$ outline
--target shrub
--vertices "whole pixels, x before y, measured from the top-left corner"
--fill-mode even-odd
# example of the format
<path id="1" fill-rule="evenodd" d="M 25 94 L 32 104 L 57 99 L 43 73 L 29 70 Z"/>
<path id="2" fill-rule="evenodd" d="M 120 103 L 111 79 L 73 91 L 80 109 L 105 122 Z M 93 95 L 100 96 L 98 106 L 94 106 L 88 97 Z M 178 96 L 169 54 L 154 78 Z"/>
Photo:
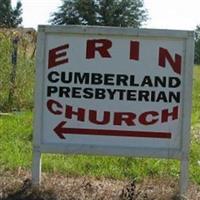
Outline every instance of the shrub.
<path id="1" fill-rule="evenodd" d="M 36 32 L 32 31 L 27 32 L 26 29 L 14 30 L 9 30 L 3 29 L 5 30 L 0 30 L 0 61 L 1 59 L 0 68 L 0 112 L 7 112 L 16 110 L 29 109 L 33 108 L 33 98 L 34 76 L 35 71 L 34 68 L 34 59 L 36 36 Z M 13 39 L 15 38 L 19 38 L 19 42 L 17 44 L 17 56 L 16 73 L 12 61 L 12 55 L 14 50 Z"/>

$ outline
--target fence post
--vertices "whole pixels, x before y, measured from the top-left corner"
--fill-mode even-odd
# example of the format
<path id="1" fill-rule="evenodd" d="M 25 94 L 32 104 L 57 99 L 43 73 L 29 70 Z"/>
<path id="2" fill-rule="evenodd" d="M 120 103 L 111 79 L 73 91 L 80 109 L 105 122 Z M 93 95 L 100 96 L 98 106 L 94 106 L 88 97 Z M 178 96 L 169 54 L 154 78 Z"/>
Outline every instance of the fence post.
<path id="1" fill-rule="evenodd" d="M 18 46 L 19 38 L 20 37 L 16 36 L 12 39 L 12 52 L 11 59 L 12 65 L 10 77 L 10 86 L 8 98 L 8 104 L 9 110 L 10 112 L 13 104 L 13 99 L 15 91 L 16 76 L 17 66 L 17 59 L 18 53 L 17 55 L 18 50 Z"/>

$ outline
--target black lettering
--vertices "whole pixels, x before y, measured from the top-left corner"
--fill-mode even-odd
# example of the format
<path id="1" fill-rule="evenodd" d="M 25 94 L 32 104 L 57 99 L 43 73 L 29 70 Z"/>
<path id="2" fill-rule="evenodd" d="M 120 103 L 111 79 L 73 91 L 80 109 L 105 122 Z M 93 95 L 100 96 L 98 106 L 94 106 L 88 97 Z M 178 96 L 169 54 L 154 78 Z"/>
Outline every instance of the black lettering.
<path id="1" fill-rule="evenodd" d="M 127 80 L 128 82 L 128 76 L 126 75 L 121 74 L 120 76 L 120 74 L 116 76 L 116 85 L 119 86 L 128 86 Z"/>
<path id="2" fill-rule="evenodd" d="M 142 90 L 138 92 L 138 101 L 143 101 L 143 100 L 148 102 L 149 100 L 149 96 L 150 92 L 148 91 Z"/>
<path id="3" fill-rule="evenodd" d="M 58 88 L 54 86 L 48 86 L 47 89 L 47 96 L 50 97 L 52 97 L 50 96 L 58 91 Z"/>
<path id="4" fill-rule="evenodd" d="M 176 88 L 180 86 L 181 82 L 181 80 L 179 78 L 175 77 L 169 77 L 169 88 Z"/>
<path id="5" fill-rule="evenodd" d="M 56 71 L 51 71 L 48 75 L 48 80 L 53 83 L 55 83 L 59 81 L 59 77 L 58 79 L 59 73 Z"/>
<path id="6" fill-rule="evenodd" d="M 81 74 L 82 73 L 75 72 L 74 75 L 74 83 L 76 84 L 80 83 L 78 84 L 89 84 L 89 73 L 85 73 Z"/>
<path id="7" fill-rule="evenodd" d="M 124 100 L 124 94 L 126 91 L 127 90 L 118 89 L 117 91 L 119 94 L 119 100 Z"/>
<path id="8" fill-rule="evenodd" d="M 91 84 L 99 85 L 102 84 L 102 74 L 98 73 L 93 73 L 92 76 L 91 80 Z"/>
<path id="9" fill-rule="evenodd" d="M 136 93 L 137 95 L 136 90 L 127 90 L 127 100 L 132 101 L 136 101 Z"/>
<path id="10" fill-rule="evenodd" d="M 70 88 L 68 87 L 59 87 L 59 97 L 64 97 L 69 98 L 70 96 L 69 92 L 70 94 Z"/>
<path id="11" fill-rule="evenodd" d="M 114 80 L 114 74 L 105 74 L 104 77 L 104 85 L 114 85 L 113 78 Z"/>
<path id="12" fill-rule="evenodd" d="M 101 88 L 97 88 L 95 91 L 95 99 L 105 99 L 106 97 L 105 93 L 105 89 Z"/>
<path id="13" fill-rule="evenodd" d="M 107 91 L 109 95 L 109 99 L 112 100 L 114 99 L 114 96 L 117 91 L 116 89 L 112 90 L 111 89 L 107 89 Z"/>
<path id="14" fill-rule="evenodd" d="M 80 92 L 82 88 L 78 87 L 73 87 L 72 90 L 72 98 L 81 98 L 81 93 Z"/>
<path id="15" fill-rule="evenodd" d="M 130 75 L 130 86 L 139 86 L 139 83 L 136 83 L 135 80 L 135 75 Z"/>
<path id="16" fill-rule="evenodd" d="M 164 91 L 160 91 L 156 99 L 156 102 L 158 102 L 162 101 L 167 103 L 168 102 L 167 97 Z"/>
<path id="17" fill-rule="evenodd" d="M 150 94 L 151 102 L 155 102 L 156 94 L 156 92 L 155 91 L 151 91 L 151 96 Z"/>
<path id="18" fill-rule="evenodd" d="M 156 87 L 161 86 L 162 87 L 166 87 L 166 77 L 163 77 L 155 76 L 154 85 Z"/>
<path id="19" fill-rule="evenodd" d="M 83 98 L 89 99 L 93 98 L 94 94 L 93 96 L 93 89 L 91 88 L 84 88 L 83 90 L 84 96 L 83 94 Z"/>
<path id="20" fill-rule="evenodd" d="M 66 77 L 66 73 L 65 72 L 61 72 L 61 81 L 64 83 L 71 83 L 72 81 L 72 74 L 73 76 L 72 72 L 70 72 L 68 73 L 68 77 Z"/>
<path id="21" fill-rule="evenodd" d="M 153 84 L 151 80 L 150 76 L 145 76 L 141 84 L 142 87 L 145 86 L 153 87 Z"/>
<path id="22" fill-rule="evenodd" d="M 175 101 L 176 103 L 180 103 L 180 92 L 175 92 L 177 93 L 171 92 L 169 92 L 169 102 Z"/>

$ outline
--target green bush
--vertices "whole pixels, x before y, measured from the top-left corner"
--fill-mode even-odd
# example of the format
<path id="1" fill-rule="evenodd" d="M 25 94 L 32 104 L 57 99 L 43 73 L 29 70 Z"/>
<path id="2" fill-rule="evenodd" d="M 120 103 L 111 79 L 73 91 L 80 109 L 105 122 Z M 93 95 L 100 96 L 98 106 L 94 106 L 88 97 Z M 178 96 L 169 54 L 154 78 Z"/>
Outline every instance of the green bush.
<path id="1" fill-rule="evenodd" d="M 24 37 L 24 35 L 19 32 L 15 32 L 10 30 L 0 31 L 0 61 L 1 59 L 0 70 L 0 112 L 7 112 L 17 110 L 31 109 L 33 106 L 33 99 L 34 77 L 35 79 L 34 72 L 34 58 L 33 54 L 35 46 L 35 43 L 33 43 L 33 39 L 29 39 L 33 36 L 31 34 L 29 38 Z M 12 40 L 15 36 L 19 38 L 17 53 L 16 77 L 12 85 L 11 76 L 13 69 L 12 59 L 13 45 Z M 13 99 L 9 98 L 9 94 Z"/>
<path id="2" fill-rule="evenodd" d="M 10 59 L 11 51 L 11 43 L 9 37 L 8 38 L 6 34 L 0 32 L 0 61 L 1 59 L 0 68 L 0 111 L 6 109 L 4 108 L 5 106 L 8 98 L 9 88 L 9 80 L 11 69 L 11 63 Z"/>

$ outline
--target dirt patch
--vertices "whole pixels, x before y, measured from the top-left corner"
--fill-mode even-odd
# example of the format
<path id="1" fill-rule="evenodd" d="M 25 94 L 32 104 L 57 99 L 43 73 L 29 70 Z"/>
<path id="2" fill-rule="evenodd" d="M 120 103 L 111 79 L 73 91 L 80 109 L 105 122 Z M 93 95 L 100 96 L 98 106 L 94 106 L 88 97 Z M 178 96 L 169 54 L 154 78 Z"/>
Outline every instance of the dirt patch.
<path id="1" fill-rule="evenodd" d="M 0 180 L 0 199 L 3 200 L 171 200 L 178 200 L 177 193 L 177 180 L 172 180 L 168 178 L 150 178 L 138 183 L 134 180 L 128 181 L 122 181 L 102 178 L 98 179 L 90 177 L 72 177 L 64 176 L 60 174 L 43 174 L 42 181 L 42 186 L 38 189 L 31 187 L 31 179 L 30 173 L 20 170 L 17 172 L 12 172 L 1 173 Z M 197 186 L 191 184 L 186 199 L 191 200 L 200 200 L 200 188 Z"/>

